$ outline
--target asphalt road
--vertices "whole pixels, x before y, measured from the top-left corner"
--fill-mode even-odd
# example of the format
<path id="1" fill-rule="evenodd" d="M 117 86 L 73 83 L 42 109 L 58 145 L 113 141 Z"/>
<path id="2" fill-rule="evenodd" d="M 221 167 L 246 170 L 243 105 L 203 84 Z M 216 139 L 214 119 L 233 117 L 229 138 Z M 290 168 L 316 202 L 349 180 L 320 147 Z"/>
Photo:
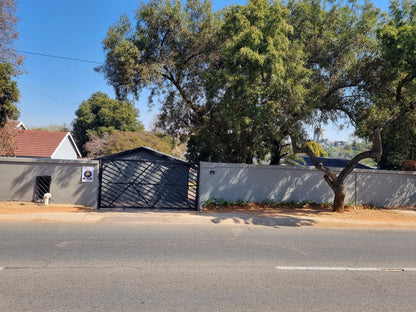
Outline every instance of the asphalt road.
<path id="1" fill-rule="evenodd" d="M 248 311 L 414 311 L 416 306 L 416 230 L 386 230 L 295 228 L 242 225 L 114 224 L 68 224 L 0 223 L 0 311 Z"/>

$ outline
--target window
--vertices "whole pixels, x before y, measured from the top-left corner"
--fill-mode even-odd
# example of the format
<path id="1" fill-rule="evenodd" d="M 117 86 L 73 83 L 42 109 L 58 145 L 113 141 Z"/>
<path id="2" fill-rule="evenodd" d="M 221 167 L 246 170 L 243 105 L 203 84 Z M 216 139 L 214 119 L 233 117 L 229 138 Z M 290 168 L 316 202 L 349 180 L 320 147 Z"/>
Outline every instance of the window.
<path id="1" fill-rule="evenodd" d="M 50 193 L 51 177 L 52 176 L 37 176 L 36 179 L 34 192 L 33 201 L 36 202 L 43 202 L 43 198 L 45 193 Z"/>

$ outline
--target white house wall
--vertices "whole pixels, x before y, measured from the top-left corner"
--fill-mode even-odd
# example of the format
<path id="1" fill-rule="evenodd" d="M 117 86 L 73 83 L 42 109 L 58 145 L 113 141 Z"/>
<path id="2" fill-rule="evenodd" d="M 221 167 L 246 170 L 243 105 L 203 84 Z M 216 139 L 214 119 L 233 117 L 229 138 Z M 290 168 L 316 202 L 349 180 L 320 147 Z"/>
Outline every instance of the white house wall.
<path id="1" fill-rule="evenodd" d="M 59 146 L 52 156 L 52 159 L 77 159 L 78 157 L 77 153 L 72 143 L 69 138 L 69 136 L 67 136 Z"/>

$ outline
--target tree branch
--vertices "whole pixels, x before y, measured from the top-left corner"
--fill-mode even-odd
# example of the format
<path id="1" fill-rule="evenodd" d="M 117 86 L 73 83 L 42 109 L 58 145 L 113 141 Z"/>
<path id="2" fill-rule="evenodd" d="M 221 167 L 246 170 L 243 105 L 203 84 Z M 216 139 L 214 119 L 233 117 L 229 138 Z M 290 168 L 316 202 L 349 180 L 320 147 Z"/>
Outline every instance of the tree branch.
<path id="1" fill-rule="evenodd" d="M 416 78 L 416 74 L 413 73 L 408 75 L 402 80 L 401 80 L 396 89 L 396 102 L 400 102 L 402 99 L 402 89 L 404 85 L 405 84 L 409 82 L 410 82 Z"/>
<path id="2" fill-rule="evenodd" d="M 292 146 L 293 152 L 296 154 L 301 153 L 305 153 L 309 156 L 315 167 L 317 169 L 325 173 L 324 178 L 325 180 L 328 184 L 334 191 L 335 193 L 335 184 L 337 183 L 338 179 L 337 177 L 328 167 L 324 166 L 324 164 L 318 160 L 310 148 L 305 144 L 301 147 L 298 145 L 297 140 L 296 138 L 291 136 Z"/>
<path id="3" fill-rule="evenodd" d="M 305 144 L 304 151 L 310 158 L 314 165 L 316 169 L 317 169 L 325 173 L 324 179 L 325 177 L 325 179 L 331 187 L 332 189 L 338 179 L 336 175 L 327 167 L 322 163 L 324 162 L 320 162 L 314 154 L 312 150 Z"/>
<path id="4" fill-rule="evenodd" d="M 161 41 L 160 46 L 160 51 L 161 51 L 165 41 L 170 32 L 170 30 L 168 30 L 164 35 Z"/>
<path id="5" fill-rule="evenodd" d="M 325 173 L 324 178 L 327 183 L 331 188 L 334 192 L 335 194 L 336 190 L 335 186 L 334 181 L 332 181 Z"/>
<path id="6" fill-rule="evenodd" d="M 195 53 L 194 53 L 189 56 L 185 59 L 183 64 L 185 65 L 186 64 L 193 58 L 198 56 L 204 53 L 204 51 L 200 51 Z"/>
<path id="7" fill-rule="evenodd" d="M 367 151 L 357 154 L 354 158 L 350 160 L 346 167 L 342 170 L 338 177 L 339 180 L 342 181 L 352 172 L 358 163 L 360 161 L 364 159 L 371 158 L 376 158 L 380 156 L 381 156 L 382 152 L 381 131 L 381 127 L 377 125 L 374 129 L 373 136 L 373 149 L 369 151 Z"/>
<path id="8" fill-rule="evenodd" d="M 189 98 L 189 96 L 181 85 L 180 83 L 172 74 L 165 65 L 164 67 L 166 73 L 162 73 L 162 76 L 166 79 L 170 81 L 175 87 L 180 94 L 183 99 L 191 109 L 195 112 L 197 112 L 197 108 L 198 109 L 194 102 Z"/>

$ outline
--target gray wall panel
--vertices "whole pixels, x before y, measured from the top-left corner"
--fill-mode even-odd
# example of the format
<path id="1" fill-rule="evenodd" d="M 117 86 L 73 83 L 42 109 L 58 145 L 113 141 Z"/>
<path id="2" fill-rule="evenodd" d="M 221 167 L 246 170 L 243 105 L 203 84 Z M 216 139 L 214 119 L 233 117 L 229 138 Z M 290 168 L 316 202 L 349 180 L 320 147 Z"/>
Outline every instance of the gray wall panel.
<path id="1" fill-rule="evenodd" d="M 320 202 L 332 202 L 334 194 L 323 178 L 324 173 L 313 168 L 303 168 L 283 166 L 270 166 L 235 164 L 223 164 L 202 162 L 200 165 L 199 204 L 203 204 L 207 199 L 222 198 L 229 201 L 244 200 L 255 202 L 260 202 L 264 200 L 283 201 L 293 201 L 297 202 L 305 200 Z M 345 185 L 347 190 L 346 203 L 376 204 L 378 206 L 390 207 L 399 206 L 416 206 L 416 173 L 410 172 L 383 171 L 377 170 L 355 170 L 346 180 Z"/>
<path id="2" fill-rule="evenodd" d="M 0 200 L 5 201 L 13 200 L 20 201 L 32 201 L 35 184 L 36 176 L 43 176 L 48 175 L 52 177 L 51 185 L 52 203 L 77 204 L 92 207 L 97 207 L 97 201 L 99 181 L 99 162 L 88 160 L 46 160 L 31 158 L 6 158 L 0 157 Z M 93 182 L 81 182 L 82 166 L 89 166 L 94 168 L 94 178 Z"/>

